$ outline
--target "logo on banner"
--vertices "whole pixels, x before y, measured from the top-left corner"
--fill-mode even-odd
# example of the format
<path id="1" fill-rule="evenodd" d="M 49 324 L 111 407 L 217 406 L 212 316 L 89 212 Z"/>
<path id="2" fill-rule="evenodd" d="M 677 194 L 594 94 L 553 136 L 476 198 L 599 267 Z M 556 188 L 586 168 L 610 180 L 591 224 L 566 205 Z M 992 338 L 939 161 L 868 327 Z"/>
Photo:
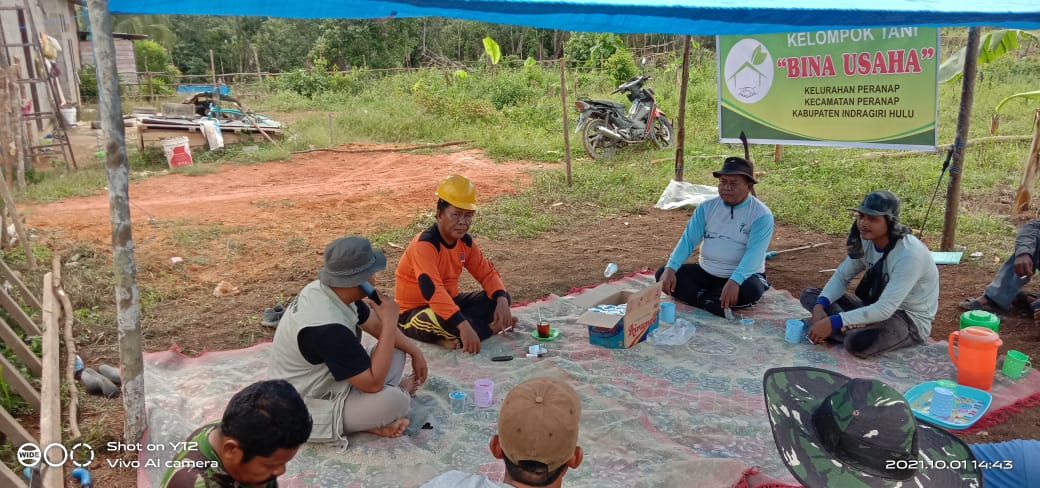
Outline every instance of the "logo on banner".
<path id="1" fill-rule="evenodd" d="M 745 38 L 736 43 L 729 52 L 726 58 L 724 66 L 724 84 L 731 95 L 744 103 L 754 103 L 762 99 L 768 94 L 774 78 L 773 59 L 768 49 L 762 43 L 755 39 Z"/>

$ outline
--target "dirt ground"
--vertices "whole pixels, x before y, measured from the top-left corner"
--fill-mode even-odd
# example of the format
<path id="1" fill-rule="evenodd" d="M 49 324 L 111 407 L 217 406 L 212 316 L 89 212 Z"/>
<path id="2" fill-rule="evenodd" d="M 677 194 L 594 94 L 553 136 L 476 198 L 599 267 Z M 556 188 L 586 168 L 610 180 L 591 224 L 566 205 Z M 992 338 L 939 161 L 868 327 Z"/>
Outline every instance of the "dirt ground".
<path id="1" fill-rule="evenodd" d="M 273 337 L 273 330 L 259 325 L 260 311 L 295 294 L 320 268 L 322 247 L 333 238 L 345 234 L 374 232 L 407 225 L 418 217 L 431 216 L 436 182 L 451 171 L 465 174 L 475 181 L 481 202 L 523 188 L 540 165 L 523 162 L 495 163 L 474 149 L 428 154 L 385 152 L 347 154 L 320 152 L 299 155 L 288 160 L 251 165 L 224 165 L 217 172 L 200 176 L 166 175 L 130 184 L 135 246 L 142 295 L 144 336 L 149 352 L 176 346 L 188 354 L 247 346 Z M 551 211 L 588 214 L 576 224 L 532 239 L 487 239 L 477 235 L 478 243 L 495 263 L 517 302 L 532 300 L 602 281 L 602 271 L 607 262 L 616 262 L 622 272 L 654 269 L 665 261 L 688 218 L 689 211 L 659 211 L 648 206 L 645 212 L 597 220 L 589 208 L 558 206 Z M 43 244 L 72 253 L 82 261 L 111 258 L 107 194 L 21 208 Z M 783 254 L 767 262 L 767 274 L 774 287 L 796 294 L 806 286 L 821 286 L 830 275 L 819 271 L 835 267 L 843 256 L 843 237 L 812 233 L 778 223 L 772 250 L 819 242 L 831 243 L 813 250 Z M 984 257 L 955 266 L 941 266 L 940 310 L 931 337 L 941 341 L 958 326 L 958 301 L 980 292 L 1008 250 L 983 249 Z M 81 421 L 99 442 L 122 440 L 121 400 L 86 397 Z M 80 353 L 88 365 L 119 364 L 113 326 L 82 325 Z M 1029 408 L 987 432 L 963 436 L 969 442 L 1040 437 L 1040 408 Z M 1040 331 L 1023 312 L 1004 317 L 1001 329 L 1005 349 L 1017 349 L 1040 358 Z M 393 268 L 408 241 L 403 239 L 383 247 L 391 266 L 376 278 L 383 293 L 392 293 Z M 97 486 L 133 486 L 133 473 L 109 468 L 102 462 L 94 474 Z M 216 298 L 211 292 L 222 279 L 239 288 L 238 295 Z"/>

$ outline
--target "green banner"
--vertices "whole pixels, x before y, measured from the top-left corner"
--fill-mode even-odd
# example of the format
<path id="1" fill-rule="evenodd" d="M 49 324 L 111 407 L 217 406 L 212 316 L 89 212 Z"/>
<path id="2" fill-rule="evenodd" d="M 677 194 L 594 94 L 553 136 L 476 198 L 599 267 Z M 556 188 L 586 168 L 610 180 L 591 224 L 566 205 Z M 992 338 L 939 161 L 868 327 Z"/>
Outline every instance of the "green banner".
<path id="1" fill-rule="evenodd" d="M 934 149 L 936 144 L 938 46 L 938 28 L 898 27 L 894 28 L 868 28 L 754 35 L 724 35 L 717 38 L 719 69 L 719 122 L 721 142 L 738 143 L 741 130 L 754 143 L 905 149 Z"/>

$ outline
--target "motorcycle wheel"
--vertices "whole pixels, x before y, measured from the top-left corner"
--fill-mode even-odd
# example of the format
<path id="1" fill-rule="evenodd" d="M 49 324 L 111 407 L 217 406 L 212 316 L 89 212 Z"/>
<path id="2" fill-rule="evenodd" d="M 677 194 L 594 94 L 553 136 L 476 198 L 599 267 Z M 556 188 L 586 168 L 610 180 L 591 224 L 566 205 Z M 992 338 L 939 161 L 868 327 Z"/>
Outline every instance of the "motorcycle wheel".
<path id="1" fill-rule="evenodd" d="M 584 127 L 582 141 L 585 151 L 595 160 L 602 160 L 611 158 L 616 153 L 617 149 L 616 143 L 598 132 L 598 127 L 607 125 L 602 119 L 593 119 L 588 121 Z"/>
<path id="2" fill-rule="evenodd" d="M 661 149 L 672 147 L 674 144 L 674 132 L 671 123 L 663 117 L 658 117 L 654 123 L 652 139 L 655 146 Z"/>

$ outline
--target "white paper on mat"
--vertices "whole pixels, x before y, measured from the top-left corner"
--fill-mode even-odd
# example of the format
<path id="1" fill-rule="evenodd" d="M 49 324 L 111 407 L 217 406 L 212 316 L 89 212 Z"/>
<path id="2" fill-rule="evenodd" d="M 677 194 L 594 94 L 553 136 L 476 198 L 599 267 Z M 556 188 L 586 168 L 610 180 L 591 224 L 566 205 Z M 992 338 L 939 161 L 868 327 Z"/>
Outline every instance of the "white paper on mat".
<path id="1" fill-rule="evenodd" d="M 718 196 L 718 191 L 716 187 L 672 180 L 671 180 L 655 205 L 655 208 L 669 210 L 688 206 L 695 207 L 700 204 L 709 199 Z"/>

